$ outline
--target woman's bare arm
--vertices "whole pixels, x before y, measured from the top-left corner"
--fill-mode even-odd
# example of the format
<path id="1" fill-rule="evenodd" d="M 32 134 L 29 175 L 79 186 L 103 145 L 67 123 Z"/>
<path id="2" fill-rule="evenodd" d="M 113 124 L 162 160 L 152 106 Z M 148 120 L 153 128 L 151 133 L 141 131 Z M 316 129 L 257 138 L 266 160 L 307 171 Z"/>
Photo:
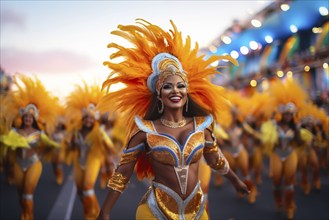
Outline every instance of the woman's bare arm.
<path id="1" fill-rule="evenodd" d="M 103 204 L 98 217 L 96 218 L 99 220 L 105 220 L 110 219 L 110 212 L 121 194 L 121 189 L 123 192 L 124 188 L 124 185 L 128 182 L 131 177 L 133 173 L 136 161 L 137 160 L 133 160 L 130 162 L 126 160 L 125 160 L 124 164 L 121 164 L 121 162 L 112 178 L 109 181 L 109 185 L 108 183 L 109 190 Z M 131 149 L 139 145 L 139 144 L 144 143 L 146 137 L 144 132 L 140 132 L 133 136 L 132 139 L 127 143 L 129 143 L 127 149 Z M 123 158 L 120 160 L 123 161 Z"/>
<path id="2" fill-rule="evenodd" d="M 107 195 L 102 206 L 98 217 L 96 218 L 100 220 L 105 220 L 110 219 L 110 212 L 121 194 L 121 192 L 109 188 L 108 191 Z M 116 172 L 123 173 L 121 174 L 129 180 L 130 179 L 134 169 L 135 163 L 132 162 L 132 163 L 119 166 Z"/>
<path id="3" fill-rule="evenodd" d="M 228 162 L 225 157 L 217 146 L 216 141 L 213 137 L 210 131 L 206 129 L 205 132 L 205 137 L 206 141 L 210 143 L 211 141 L 215 144 L 214 145 L 213 147 L 207 147 L 206 145 L 204 152 L 204 157 L 210 167 L 214 169 L 223 175 L 228 178 L 235 188 L 237 192 L 244 194 L 249 194 L 250 191 L 244 182 L 240 180 L 240 179 L 235 173 L 232 169 L 229 168 L 229 166 Z"/>

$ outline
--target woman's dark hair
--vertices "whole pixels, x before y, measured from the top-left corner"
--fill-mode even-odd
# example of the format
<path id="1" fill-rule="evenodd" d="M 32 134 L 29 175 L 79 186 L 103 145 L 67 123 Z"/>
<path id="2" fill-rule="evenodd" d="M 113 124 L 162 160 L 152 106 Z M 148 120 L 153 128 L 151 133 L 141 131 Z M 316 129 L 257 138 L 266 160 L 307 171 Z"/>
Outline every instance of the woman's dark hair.
<path id="1" fill-rule="evenodd" d="M 186 105 L 184 105 L 184 109 L 183 114 L 185 117 L 204 116 L 206 116 L 210 114 L 207 110 L 204 109 L 193 100 L 189 95 L 187 95 L 188 99 L 188 110 L 187 112 L 185 111 L 186 107 Z M 150 106 L 144 118 L 146 120 L 155 120 L 160 118 L 162 114 L 161 115 L 158 111 L 158 106 L 162 105 L 161 104 L 159 100 L 157 98 L 157 94 L 155 93 L 153 93 L 151 100 Z"/>
<path id="2" fill-rule="evenodd" d="M 40 131 L 41 130 L 34 116 L 32 116 L 33 120 L 32 128 L 33 127 L 35 129 L 39 130 Z M 25 124 L 24 123 L 24 118 L 26 115 L 26 114 L 22 116 L 22 122 L 20 128 L 21 129 L 23 129 Z"/>

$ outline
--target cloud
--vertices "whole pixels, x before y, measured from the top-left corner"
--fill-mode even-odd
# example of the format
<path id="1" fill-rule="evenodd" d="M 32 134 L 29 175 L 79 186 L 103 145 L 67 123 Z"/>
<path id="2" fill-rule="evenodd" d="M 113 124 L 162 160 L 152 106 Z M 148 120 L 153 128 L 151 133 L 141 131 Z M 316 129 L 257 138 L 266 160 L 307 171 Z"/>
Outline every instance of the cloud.
<path id="1" fill-rule="evenodd" d="M 25 16 L 22 14 L 21 14 L 14 10 L 10 9 L 4 9 L 2 10 L 1 11 L 1 17 L 0 21 L 1 23 L 1 27 L 8 26 L 6 25 L 11 25 L 19 27 L 24 27 L 25 25 Z"/>
<path id="2" fill-rule="evenodd" d="M 89 57 L 84 55 L 77 54 L 72 52 L 61 50 L 52 50 L 43 52 L 25 51 L 13 48 L 1 48 L 1 66 L 6 72 L 11 73 L 19 72 L 50 73 L 70 73 L 97 67 L 103 64 L 96 62 Z"/>

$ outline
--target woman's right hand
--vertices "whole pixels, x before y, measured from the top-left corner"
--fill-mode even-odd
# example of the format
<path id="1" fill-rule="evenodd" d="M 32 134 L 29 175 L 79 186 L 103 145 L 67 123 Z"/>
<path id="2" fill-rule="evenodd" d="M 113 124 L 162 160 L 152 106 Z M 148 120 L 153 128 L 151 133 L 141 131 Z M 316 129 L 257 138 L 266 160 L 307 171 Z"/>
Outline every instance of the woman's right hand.
<path id="1" fill-rule="evenodd" d="M 248 195 L 250 192 L 250 190 L 244 182 L 239 179 L 237 179 L 237 180 L 233 182 L 233 184 L 235 188 L 238 193 L 244 195 Z"/>
<path id="2" fill-rule="evenodd" d="M 110 219 L 110 215 L 108 214 L 109 215 L 104 214 L 101 210 L 99 214 L 96 219 L 97 220 L 109 220 Z"/>
<path id="3" fill-rule="evenodd" d="M 248 187 L 236 174 L 231 168 L 228 173 L 223 176 L 225 176 L 229 179 L 236 190 L 239 193 L 243 195 L 248 195 L 250 193 L 250 189 Z"/>

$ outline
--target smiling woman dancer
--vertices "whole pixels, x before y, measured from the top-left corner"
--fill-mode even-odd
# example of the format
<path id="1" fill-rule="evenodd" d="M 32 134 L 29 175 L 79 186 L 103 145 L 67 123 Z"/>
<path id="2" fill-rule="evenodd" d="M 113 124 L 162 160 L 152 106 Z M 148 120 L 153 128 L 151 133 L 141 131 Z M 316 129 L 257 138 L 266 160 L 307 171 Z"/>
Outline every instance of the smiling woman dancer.
<path id="1" fill-rule="evenodd" d="M 124 190 L 135 168 L 138 178 L 153 177 L 152 185 L 137 208 L 136 219 L 209 219 L 204 209 L 205 199 L 199 183 L 198 172 L 200 159 L 204 156 L 209 166 L 229 178 L 238 192 L 249 193 L 248 188 L 229 167 L 229 165 L 216 144 L 216 140 L 212 134 L 213 117 L 218 118 L 221 110 L 228 108 L 226 99 L 222 96 L 223 88 L 214 85 L 207 80 L 208 76 L 218 73 L 215 67 L 209 66 L 213 62 L 224 58 L 234 62 L 230 57 L 214 56 L 206 60 L 202 57 L 197 57 L 198 46 L 191 50 L 190 45 L 191 41 L 189 36 L 184 44 L 181 34 L 172 21 L 173 30 L 166 32 L 159 27 L 138 18 L 137 25 L 118 26 L 119 30 L 111 32 L 130 41 L 135 46 L 129 49 L 113 43 L 107 47 L 118 49 L 110 58 L 124 58 L 121 63 L 107 62 L 105 64 L 117 75 L 105 81 L 102 87 L 109 87 L 112 83 L 123 82 L 128 86 L 118 91 L 106 95 L 99 108 L 113 107 L 119 111 L 127 113 L 127 124 L 132 128 L 128 136 L 127 146 L 116 171 L 108 183 L 109 190 L 99 215 L 98 219 L 109 219 L 111 210 L 120 195 Z"/>
<path id="2" fill-rule="evenodd" d="M 49 134 L 54 129 L 58 106 L 54 97 L 50 96 L 41 82 L 37 79 L 33 79 L 23 75 L 19 75 L 14 81 L 18 89 L 10 93 L 2 103 L 1 108 L 2 113 L 6 116 L 5 122 L 0 122 L 6 124 L 8 128 L 12 127 L 8 133 L 0 136 L 0 141 L 3 145 L 1 150 L 6 151 L 9 149 L 14 152 L 14 169 L 13 167 L 14 182 L 17 188 L 22 209 L 21 220 L 30 220 L 34 218 L 33 208 L 34 204 L 34 192 L 42 172 L 42 163 L 40 159 L 46 147 L 60 148 L 60 145 L 54 141 L 50 140 L 43 130 L 47 130 Z"/>

